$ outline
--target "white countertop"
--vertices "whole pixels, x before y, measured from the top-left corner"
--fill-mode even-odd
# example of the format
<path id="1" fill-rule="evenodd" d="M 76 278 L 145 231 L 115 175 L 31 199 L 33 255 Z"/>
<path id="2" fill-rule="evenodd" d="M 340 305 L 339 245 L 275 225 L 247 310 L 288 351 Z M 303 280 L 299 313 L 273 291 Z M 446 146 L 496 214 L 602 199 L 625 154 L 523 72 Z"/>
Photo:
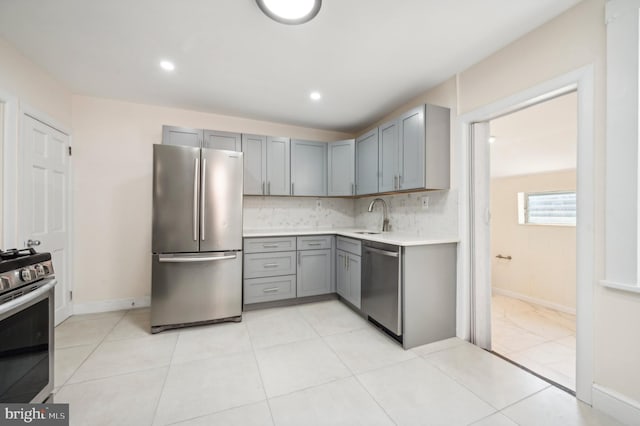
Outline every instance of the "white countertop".
<path id="1" fill-rule="evenodd" d="M 360 234 L 358 231 L 373 232 L 362 228 L 303 228 L 301 229 L 245 229 L 243 232 L 243 237 L 263 237 L 286 236 L 323 235 L 337 235 L 352 238 L 396 245 L 401 246 L 413 246 L 439 244 L 457 243 L 460 241 L 456 238 L 430 238 L 423 236 L 418 236 L 414 234 L 397 232 L 387 232 L 375 234 Z"/>

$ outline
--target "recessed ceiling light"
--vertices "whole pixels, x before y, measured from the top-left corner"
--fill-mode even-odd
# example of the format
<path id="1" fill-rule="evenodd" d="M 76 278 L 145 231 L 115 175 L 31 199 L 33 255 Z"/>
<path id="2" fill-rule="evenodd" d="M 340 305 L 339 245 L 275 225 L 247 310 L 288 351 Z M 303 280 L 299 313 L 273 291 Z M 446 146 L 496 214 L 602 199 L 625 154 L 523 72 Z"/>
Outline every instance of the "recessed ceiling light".
<path id="1" fill-rule="evenodd" d="M 315 101 L 319 100 L 323 97 L 322 96 L 318 91 L 314 91 L 310 93 L 310 99 L 314 100 Z"/>
<path id="2" fill-rule="evenodd" d="M 490 136 L 488 140 L 489 143 L 492 144 L 496 141 L 496 137 L 494 136 Z"/>
<path id="3" fill-rule="evenodd" d="M 171 62 L 166 60 L 162 60 L 160 63 L 160 67 L 166 71 L 172 71 L 176 68 L 175 67 L 174 63 Z"/>
<path id="4" fill-rule="evenodd" d="M 307 22 L 314 18 L 320 10 L 322 0 L 256 0 L 257 5 L 266 15 L 278 22 L 291 25 L 300 24 Z"/>

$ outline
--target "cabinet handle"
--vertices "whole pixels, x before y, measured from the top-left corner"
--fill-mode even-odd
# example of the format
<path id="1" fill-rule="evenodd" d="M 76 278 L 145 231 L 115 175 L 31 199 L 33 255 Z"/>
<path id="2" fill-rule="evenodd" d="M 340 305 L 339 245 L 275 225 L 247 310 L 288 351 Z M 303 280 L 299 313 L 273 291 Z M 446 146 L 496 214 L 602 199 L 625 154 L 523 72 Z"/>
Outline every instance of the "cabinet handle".
<path id="1" fill-rule="evenodd" d="M 280 247 L 276 244 L 263 244 L 263 248 L 277 248 Z"/>
<path id="2" fill-rule="evenodd" d="M 309 246 L 321 246 L 321 243 L 312 243 L 310 242 L 306 244 Z"/>
<path id="3" fill-rule="evenodd" d="M 403 177 L 404 176 L 400 175 L 398 177 L 398 188 L 399 190 L 403 182 Z"/>
<path id="4" fill-rule="evenodd" d="M 301 265 L 301 252 L 298 252 L 297 255 L 298 265 Z"/>
<path id="5" fill-rule="evenodd" d="M 344 259 L 344 267 L 346 271 L 347 268 L 347 257 L 345 254 Z"/>
<path id="6" fill-rule="evenodd" d="M 273 288 L 263 289 L 264 294 L 265 293 L 271 293 L 278 292 L 279 290 L 279 288 L 275 287 L 277 288 Z"/>
<path id="7" fill-rule="evenodd" d="M 353 182 L 351 185 L 351 194 L 354 195 L 355 195 L 355 185 Z"/>
<path id="8" fill-rule="evenodd" d="M 291 186 L 291 194 L 293 197 L 294 193 L 294 184 L 292 181 Z"/>
<path id="9" fill-rule="evenodd" d="M 277 267 L 280 265 L 276 263 L 271 263 L 269 264 L 265 264 L 264 263 L 263 268 L 272 268 Z"/>
<path id="10" fill-rule="evenodd" d="M 262 195 L 265 195 L 265 183 L 263 180 L 262 185 Z"/>
<path id="11" fill-rule="evenodd" d="M 270 186 L 270 181 L 268 181 L 267 184 L 267 195 L 271 195 Z"/>
<path id="12" fill-rule="evenodd" d="M 397 176 L 394 176 L 394 180 L 393 187 L 394 190 L 397 189 Z"/>

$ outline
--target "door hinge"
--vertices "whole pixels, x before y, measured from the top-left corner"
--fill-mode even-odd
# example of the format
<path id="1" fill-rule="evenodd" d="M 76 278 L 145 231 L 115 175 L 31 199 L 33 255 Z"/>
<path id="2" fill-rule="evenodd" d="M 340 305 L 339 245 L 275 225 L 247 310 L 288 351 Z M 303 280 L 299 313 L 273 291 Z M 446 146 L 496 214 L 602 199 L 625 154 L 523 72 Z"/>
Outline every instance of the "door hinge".
<path id="1" fill-rule="evenodd" d="M 69 301 L 72 301 L 73 299 L 73 291 L 69 291 Z"/>
<path id="2" fill-rule="evenodd" d="M 71 156 L 72 156 L 72 147 L 70 146 L 68 146 L 68 155 Z"/>

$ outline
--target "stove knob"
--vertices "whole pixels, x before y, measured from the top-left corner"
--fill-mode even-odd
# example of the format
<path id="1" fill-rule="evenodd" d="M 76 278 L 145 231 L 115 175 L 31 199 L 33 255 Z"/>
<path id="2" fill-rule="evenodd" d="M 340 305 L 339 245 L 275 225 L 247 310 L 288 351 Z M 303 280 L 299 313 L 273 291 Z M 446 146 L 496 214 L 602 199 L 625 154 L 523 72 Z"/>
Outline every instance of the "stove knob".
<path id="1" fill-rule="evenodd" d="M 35 270 L 36 277 L 41 277 L 45 276 L 45 269 L 42 264 L 37 264 L 35 265 L 34 266 L 34 272 Z"/>
<path id="2" fill-rule="evenodd" d="M 25 268 L 20 271 L 20 277 L 24 282 L 30 281 L 33 279 L 31 271 L 28 269 Z"/>

